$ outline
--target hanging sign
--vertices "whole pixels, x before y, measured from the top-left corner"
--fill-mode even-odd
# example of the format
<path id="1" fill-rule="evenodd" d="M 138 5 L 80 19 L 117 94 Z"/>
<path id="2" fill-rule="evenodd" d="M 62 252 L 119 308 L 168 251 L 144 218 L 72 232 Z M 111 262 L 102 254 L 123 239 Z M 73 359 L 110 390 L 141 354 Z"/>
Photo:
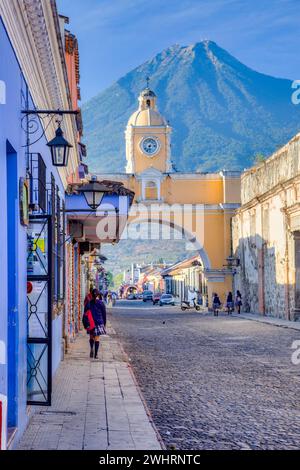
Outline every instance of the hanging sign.
<path id="1" fill-rule="evenodd" d="M 29 194 L 28 183 L 25 178 L 21 177 L 19 181 L 19 197 L 20 219 L 20 223 L 24 226 L 28 226 L 29 222 Z"/>

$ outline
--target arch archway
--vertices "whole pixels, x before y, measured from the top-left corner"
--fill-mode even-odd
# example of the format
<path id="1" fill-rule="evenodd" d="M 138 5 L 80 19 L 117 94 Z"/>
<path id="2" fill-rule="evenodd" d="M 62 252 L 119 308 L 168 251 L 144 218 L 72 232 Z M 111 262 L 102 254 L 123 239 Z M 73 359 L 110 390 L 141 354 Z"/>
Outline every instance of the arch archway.
<path id="1" fill-rule="evenodd" d="M 202 262 L 204 270 L 211 270 L 211 263 L 208 255 L 203 245 L 196 237 L 196 236 L 180 225 L 170 221 L 169 220 L 157 219 L 150 220 L 146 218 L 141 218 L 139 219 L 128 220 L 128 229 L 133 225 L 140 225 L 147 224 L 148 226 L 152 224 L 158 224 L 169 227 L 169 228 L 182 234 L 183 237 L 187 242 L 192 244 L 194 248 L 194 251 L 197 251 Z"/>
<path id="2" fill-rule="evenodd" d="M 123 294 L 126 299 L 127 295 L 132 294 L 136 295 L 138 291 L 138 289 L 137 285 L 134 284 L 124 285 L 124 292 Z"/>

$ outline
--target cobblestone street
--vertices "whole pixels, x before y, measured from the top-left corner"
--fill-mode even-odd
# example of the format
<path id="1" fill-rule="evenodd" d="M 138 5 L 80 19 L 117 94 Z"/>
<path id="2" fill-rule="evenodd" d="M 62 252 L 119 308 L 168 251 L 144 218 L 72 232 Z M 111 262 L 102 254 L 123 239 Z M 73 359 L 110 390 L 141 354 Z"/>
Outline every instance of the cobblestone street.
<path id="1" fill-rule="evenodd" d="M 182 449 L 298 449 L 300 444 L 300 366 L 293 365 L 291 359 L 293 341 L 300 339 L 299 331 L 222 315 L 217 318 L 201 313 L 183 313 L 176 307 L 153 307 L 138 301 L 123 301 L 118 303 L 110 318 L 126 352 L 130 356 L 132 366 L 156 425 L 166 445 Z"/>

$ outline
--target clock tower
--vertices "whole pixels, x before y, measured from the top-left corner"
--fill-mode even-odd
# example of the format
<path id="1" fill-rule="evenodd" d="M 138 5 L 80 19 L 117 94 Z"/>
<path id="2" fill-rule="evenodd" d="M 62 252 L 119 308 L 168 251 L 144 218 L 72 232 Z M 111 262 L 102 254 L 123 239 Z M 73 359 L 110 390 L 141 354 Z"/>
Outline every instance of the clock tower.
<path id="1" fill-rule="evenodd" d="M 167 173 L 172 171 L 172 167 L 170 159 L 170 142 L 171 128 L 163 117 L 159 112 L 156 104 L 157 98 L 154 92 L 148 86 L 139 95 L 139 109 L 133 113 L 128 122 L 125 133 L 126 139 L 126 157 L 127 163 L 126 168 L 126 172 L 138 175 L 143 173 L 148 169 L 154 169 L 161 173 Z"/>

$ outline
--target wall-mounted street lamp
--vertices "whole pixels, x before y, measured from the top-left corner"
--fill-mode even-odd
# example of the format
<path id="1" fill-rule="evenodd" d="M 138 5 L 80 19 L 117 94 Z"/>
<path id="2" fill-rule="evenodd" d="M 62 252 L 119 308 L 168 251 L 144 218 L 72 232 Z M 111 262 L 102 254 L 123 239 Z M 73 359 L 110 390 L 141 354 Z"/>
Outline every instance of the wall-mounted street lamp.
<path id="1" fill-rule="evenodd" d="M 231 268 L 238 267 L 240 266 L 240 259 L 238 257 L 230 256 L 227 259 L 226 257 L 227 265 L 227 266 Z"/>
<path id="2" fill-rule="evenodd" d="M 227 264 L 223 266 L 232 271 L 233 276 L 237 274 L 237 269 L 240 265 L 240 260 L 238 257 L 232 256 L 228 256 L 230 257 L 226 258 Z"/>
<path id="3" fill-rule="evenodd" d="M 52 161 L 53 166 L 62 167 L 67 167 L 68 165 L 69 152 L 72 145 L 64 138 L 62 129 L 59 125 L 56 131 L 56 136 L 52 140 L 47 143 L 47 146 L 49 146 L 51 151 Z"/>
<path id="4" fill-rule="evenodd" d="M 71 115 L 75 115 L 79 113 L 79 111 L 67 110 L 32 110 L 23 110 L 21 114 L 25 114 L 24 118 L 27 117 L 27 123 L 26 129 L 22 126 L 27 135 L 33 134 L 37 132 L 38 123 L 33 119 L 36 119 L 36 116 L 40 117 L 44 115 L 49 117 L 52 116 L 46 127 L 41 126 L 43 130 L 41 134 L 33 143 L 28 140 L 26 146 L 28 147 L 36 143 L 44 136 L 47 129 L 52 121 L 53 117 L 58 116 Z M 63 132 L 60 125 L 60 121 L 57 119 L 58 126 L 55 137 L 47 143 L 51 151 L 52 160 L 53 166 L 62 167 L 66 167 L 68 164 L 68 160 L 70 149 L 72 146 L 64 137 Z"/>
<path id="5" fill-rule="evenodd" d="M 88 183 L 78 188 L 80 192 L 82 192 L 84 196 L 88 206 L 94 211 L 96 211 L 100 205 L 102 201 L 105 192 L 105 188 L 103 184 L 99 183 L 97 180 L 92 178 L 92 180 Z"/>

